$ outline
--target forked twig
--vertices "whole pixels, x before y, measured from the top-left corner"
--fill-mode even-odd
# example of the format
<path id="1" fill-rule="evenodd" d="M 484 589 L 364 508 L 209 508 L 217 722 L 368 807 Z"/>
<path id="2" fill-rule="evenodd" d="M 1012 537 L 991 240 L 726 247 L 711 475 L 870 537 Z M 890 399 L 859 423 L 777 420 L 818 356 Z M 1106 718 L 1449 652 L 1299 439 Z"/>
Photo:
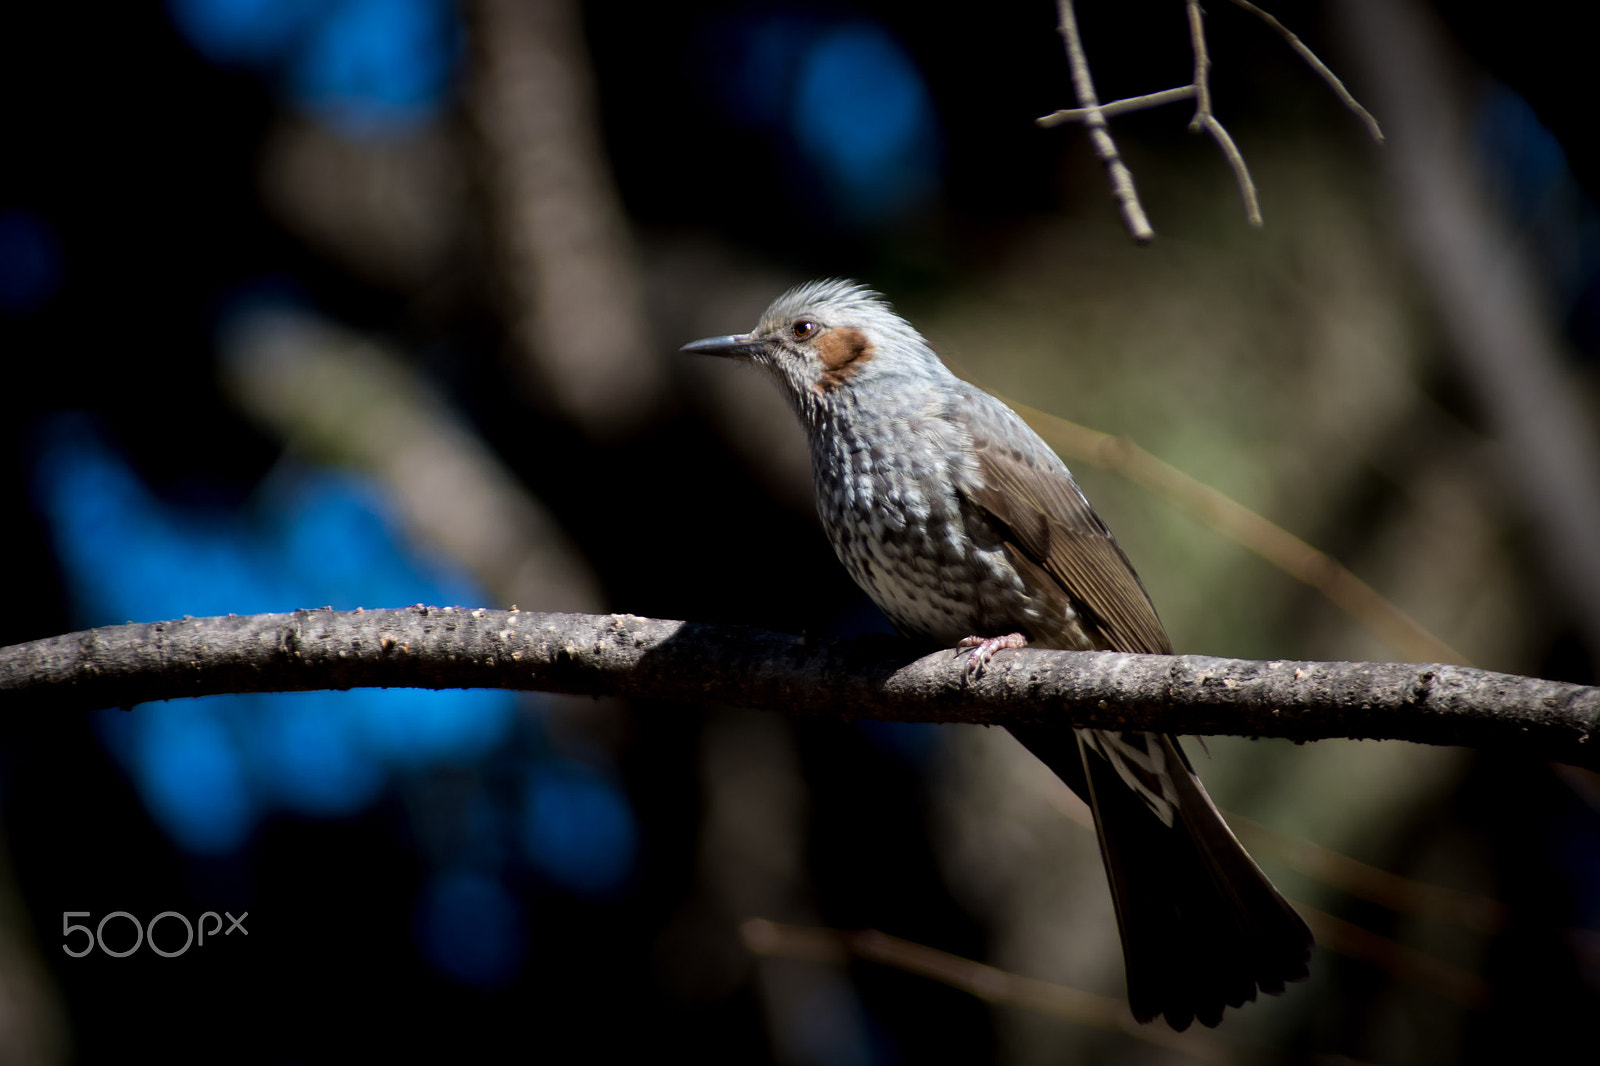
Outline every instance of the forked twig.
<path id="1" fill-rule="evenodd" d="M 1205 131 L 1216 141 L 1233 171 L 1242 196 L 1249 225 L 1257 229 L 1264 225 L 1254 184 L 1242 155 L 1231 137 L 1212 112 L 1209 82 L 1210 63 L 1204 29 L 1204 18 L 1199 0 L 1185 0 L 1194 59 L 1194 85 L 1197 104 L 1195 114 L 1190 124 L 1191 132 Z"/>
<path id="2" fill-rule="evenodd" d="M 1113 192 L 1131 235 L 1141 244 L 1155 236 L 1134 190 L 1131 172 L 1122 161 L 1106 125 L 1108 117 L 1192 98 L 1196 100 L 1196 111 L 1189 128 L 1207 134 L 1217 143 L 1236 178 L 1250 226 L 1258 228 L 1264 225 L 1256 189 L 1243 156 L 1229 133 L 1213 113 L 1209 82 L 1210 63 L 1200 0 L 1185 0 L 1194 60 L 1194 76 L 1189 85 L 1100 104 L 1096 98 L 1071 0 L 1059 0 L 1060 30 L 1065 40 L 1078 108 L 1059 110 L 1036 119 L 1036 125 L 1048 128 L 1076 121 L 1088 128 L 1095 153 L 1109 173 Z M 1312 67 L 1346 107 L 1359 117 L 1379 145 L 1385 139 L 1374 117 L 1356 101 L 1336 75 L 1296 36 L 1269 13 L 1247 0 L 1232 0 L 1236 5 L 1259 18 Z"/>

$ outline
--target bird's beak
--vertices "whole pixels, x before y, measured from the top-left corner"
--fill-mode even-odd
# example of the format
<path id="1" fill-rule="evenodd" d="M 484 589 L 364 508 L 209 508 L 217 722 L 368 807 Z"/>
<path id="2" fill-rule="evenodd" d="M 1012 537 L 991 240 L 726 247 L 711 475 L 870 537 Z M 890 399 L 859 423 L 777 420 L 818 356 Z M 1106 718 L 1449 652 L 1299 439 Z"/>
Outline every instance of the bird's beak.
<path id="1" fill-rule="evenodd" d="M 745 360 L 750 360 L 764 348 L 763 343 L 755 339 L 753 333 L 743 335 L 731 335 L 701 339 L 682 346 L 682 352 L 720 356 Z"/>

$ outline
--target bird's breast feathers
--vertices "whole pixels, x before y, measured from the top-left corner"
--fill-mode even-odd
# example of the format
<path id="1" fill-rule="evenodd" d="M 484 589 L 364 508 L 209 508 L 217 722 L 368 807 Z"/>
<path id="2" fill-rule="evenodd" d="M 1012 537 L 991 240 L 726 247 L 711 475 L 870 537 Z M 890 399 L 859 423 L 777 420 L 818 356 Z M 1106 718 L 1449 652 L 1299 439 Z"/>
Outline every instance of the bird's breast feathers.
<path id="1" fill-rule="evenodd" d="M 999 619 L 1008 621 L 1012 630 L 1041 631 L 1046 620 L 998 536 L 955 486 L 975 476 L 967 451 L 953 437 L 954 426 L 924 417 L 902 419 L 894 447 L 879 433 L 856 434 L 847 426 L 813 441 L 818 513 L 831 544 L 848 572 L 898 628 L 910 635 L 949 645 L 969 636 L 984 635 Z"/>

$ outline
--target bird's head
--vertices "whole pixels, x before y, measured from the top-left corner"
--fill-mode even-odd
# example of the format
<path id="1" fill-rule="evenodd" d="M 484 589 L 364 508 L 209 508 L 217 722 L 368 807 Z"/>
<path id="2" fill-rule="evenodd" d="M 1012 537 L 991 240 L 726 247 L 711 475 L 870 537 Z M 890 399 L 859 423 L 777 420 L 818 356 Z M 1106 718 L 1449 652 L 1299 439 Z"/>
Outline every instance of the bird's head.
<path id="1" fill-rule="evenodd" d="M 779 296 L 765 311 L 755 329 L 748 333 L 703 339 L 684 346 L 681 351 L 730 357 L 763 367 L 772 374 L 797 410 L 807 421 L 821 411 L 851 406 L 867 394 L 904 395 L 908 386 L 947 379 L 949 373 L 919 333 L 878 294 L 853 281 L 834 279 L 804 283 Z"/>

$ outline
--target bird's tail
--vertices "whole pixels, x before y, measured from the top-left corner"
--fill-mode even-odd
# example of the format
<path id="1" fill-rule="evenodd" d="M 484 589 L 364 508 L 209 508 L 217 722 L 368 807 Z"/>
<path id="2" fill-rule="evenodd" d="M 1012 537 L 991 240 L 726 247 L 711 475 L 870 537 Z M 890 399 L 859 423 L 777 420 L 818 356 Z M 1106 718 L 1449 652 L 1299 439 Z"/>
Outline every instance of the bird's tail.
<path id="1" fill-rule="evenodd" d="M 1183 1030 L 1196 1018 L 1209 1027 L 1219 1023 L 1225 1006 L 1240 1006 L 1261 991 L 1279 994 L 1287 982 L 1305 977 L 1313 937 L 1304 922 L 1266 878 L 1228 828 L 1172 736 L 1138 732 L 1121 733 L 1050 726 L 1012 726 L 1018 739 L 1089 803 L 1093 812 L 1123 942 L 1130 1007 L 1141 1022 L 1163 1014 L 1174 1029 Z"/>

